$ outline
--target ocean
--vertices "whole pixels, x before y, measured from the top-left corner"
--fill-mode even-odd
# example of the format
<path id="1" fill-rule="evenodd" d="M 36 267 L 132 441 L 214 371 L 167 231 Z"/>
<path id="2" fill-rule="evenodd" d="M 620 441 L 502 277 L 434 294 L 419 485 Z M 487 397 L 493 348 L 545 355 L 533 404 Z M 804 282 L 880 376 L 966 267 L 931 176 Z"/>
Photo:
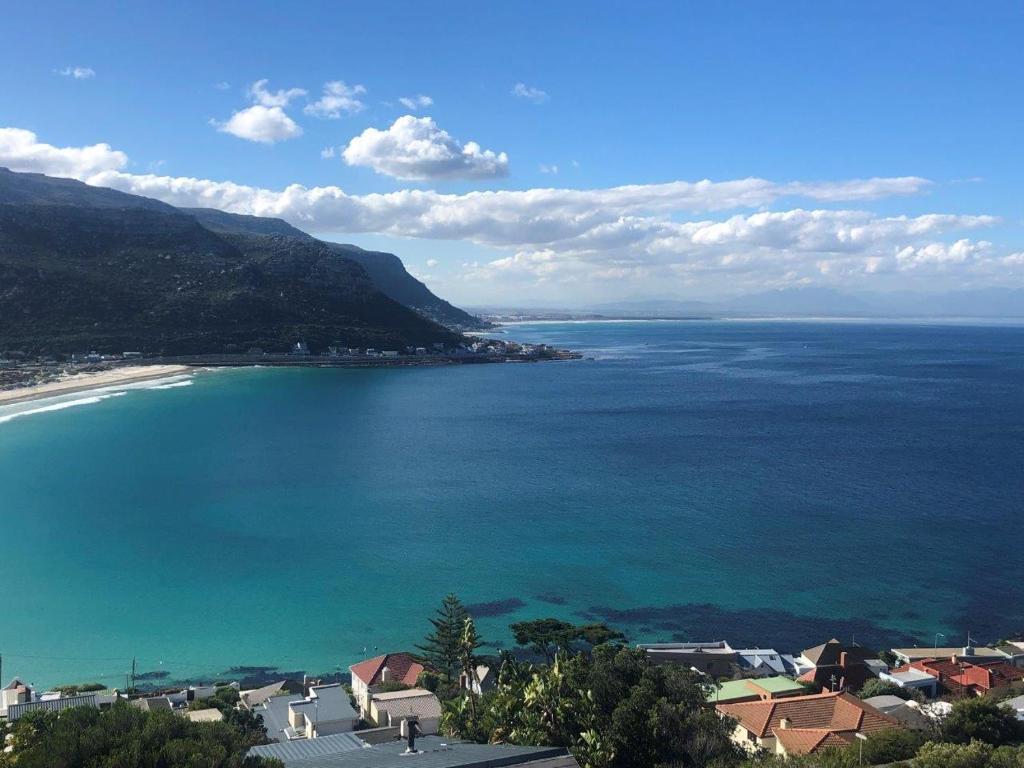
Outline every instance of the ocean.
<path id="1" fill-rule="evenodd" d="M 509 622 L 540 616 L 611 623 L 635 641 L 720 639 L 790 652 L 836 637 L 866 644 L 945 643 L 983 642 L 1024 628 L 1024 327 L 1014 326 L 806 321 L 528 323 L 503 329 L 508 338 L 578 349 L 587 359 L 572 362 L 365 370 L 247 369 L 203 373 L 190 379 L 34 405 L 24 416 L 0 407 L 0 650 L 5 678 L 18 675 L 37 685 L 92 681 L 121 686 L 132 661 L 154 681 L 239 677 L 251 666 L 330 674 L 374 653 L 404 649 L 423 639 L 429 615 L 449 591 L 470 605 L 491 648 L 510 646 Z"/>

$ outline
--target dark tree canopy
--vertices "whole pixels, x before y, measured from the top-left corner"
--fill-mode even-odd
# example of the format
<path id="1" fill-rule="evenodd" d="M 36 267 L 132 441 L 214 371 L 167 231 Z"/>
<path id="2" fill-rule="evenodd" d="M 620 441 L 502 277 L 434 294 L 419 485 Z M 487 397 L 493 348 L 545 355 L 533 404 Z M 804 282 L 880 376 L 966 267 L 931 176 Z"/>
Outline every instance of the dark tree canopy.
<path id="1" fill-rule="evenodd" d="M 55 766 L 114 766 L 126 768 L 268 768 L 281 765 L 277 760 L 245 759 L 246 750 L 265 739 L 264 728 L 243 730 L 228 722 L 210 723 L 195 723 L 170 711 L 147 712 L 123 703 L 104 711 L 91 708 L 74 708 L 59 714 L 41 711 L 28 714 L 11 727 L 12 752 L 0 755 L 0 767 L 15 766 L 19 768 L 51 768 Z"/>

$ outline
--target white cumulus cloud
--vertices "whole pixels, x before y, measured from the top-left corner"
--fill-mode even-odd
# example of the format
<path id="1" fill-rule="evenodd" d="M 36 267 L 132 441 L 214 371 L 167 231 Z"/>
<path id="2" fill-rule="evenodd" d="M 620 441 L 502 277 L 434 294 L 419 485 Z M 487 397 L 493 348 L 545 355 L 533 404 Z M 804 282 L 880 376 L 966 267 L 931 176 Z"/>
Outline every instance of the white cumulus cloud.
<path id="1" fill-rule="evenodd" d="M 318 117 L 329 119 L 339 119 L 343 114 L 354 114 L 363 110 L 365 105 L 358 97 L 367 93 L 366 88 L 362 85 L 349 86 L 343 81 L 330 81 L 324 84 L 323 93 L 320 99 L 307 105 L 303 110 L 308 114 Z"/>
<path id="2" fill-rule="evenodd" d="M 546 92 L 536 87 L 526 85 L 525 83 L 519 82 L 512 87 L 511 94 L 519 98 L 521 98 L 536 104 L 541 104 L 547 102 L 550 98 Z"/>
<path id="3" fill-rule="evenodd" d="M 303 132 L 300 126 L 286 114 L 280 106 L 266 106 L 258 104 L 234 113 L 225 123 L 216 123 L 218 130 L 249 141 L 270 144 L 300 136 Z"/>
<path id="4" fill-rule="evenodd" d="M 95 70 L 90 67 L 76 66 L 69 66 L 57 71 L 59 75 L 79 80 L 94 78 L 96 74 Z"/>
<path id="5" fill-rule="evenodd" d="M 128 156 L 120 151 L 113 150 L 109 144 L 103 143 L 82 147 L 58 147 L 40 142 L 36 134 L 27 130 L 15 128 L 0 128 L 0 165 L 16 171 L 43 173 L 49 175 L 86 180 L 105 171 L 117 171 L 128 164 Z"/>
<path id="6" fill-rule="evenodd" d="M 409 97 L 401 97 L 397 100 L 406 108 L 414 111 L 423 108 L 429 107 L 433 105 L 433 99 L 429 96 L 421 94 Z"/>
<path id="7" fill-rule="evenodd" d="M 270 91 L 267 87 L 269 80 L 262 79 L 252 84 L 249 89 L 249 94 L 254 103 L 269 108 L 277 107 L 286 108 L 293 99 L 306 95 L 306 90 L 300 88 L 280 89 L 276 91 Z"/>
<path id="8" fill-rule="evenodd" d="M 379 173 L 402 179 L 412 180 L 497 178 L 508 174 L 508 158 L 505 153 L 482 149 L 478 143 L 471 141 L 462 143 L 437 126 L 432 118 L 406 115 L 399 118 L 386 130 L 369 128 L 351 140 L 342 154 L 347 164 L 354 166 L 370 167 Z"/>
<path id="9" fill-rule="evenodd" d="M 698 290 L 714 285 L 731 291 L 823 283 L 846 287 L 865 281 L 876 287 L 984 284 L 1024 284 L 1024 254 L 970 235 L 1000 222 L 994 216 L 936 213 L 912 216 L 882 215 L 857 208 L 789 207 L 761 210 L 797 199 L 822 205 L 858 203 L 927 191 L 931 183 L 917 176 L 817 182 L 778 182 L 755 178 L 624 186 L 589 190 L 553 188 L 443 194 L 432 190 L 406 189 L 380 194 L 353 195 L 336 186 L 311 187 L 295 184 L 276 190 L 223 181 L 124 172 L 129 158 L 104 143 L 85 147 L 58 147 L 41 142 L 30 130 L 0 128 L 0 166 L 75 178 L 184 206 L 212 207 L 231 212 L 278 217 L 318 234 L 370 233 L 393 236 L 461 241 L 499 250 L 494 257 L 465 265 L 462 279 L 504 286 L 589 286 L 613 285 L 662 291 L 682 287 Z M 406 149 L 396 153 L 370 153 L 404 172 L 421 167 L 423 153 Z M 426 147 L 434 146 L 437 128 L 427 118 Z M 451 163 L 453 159 L 443 152 L 433 163 Z"/>

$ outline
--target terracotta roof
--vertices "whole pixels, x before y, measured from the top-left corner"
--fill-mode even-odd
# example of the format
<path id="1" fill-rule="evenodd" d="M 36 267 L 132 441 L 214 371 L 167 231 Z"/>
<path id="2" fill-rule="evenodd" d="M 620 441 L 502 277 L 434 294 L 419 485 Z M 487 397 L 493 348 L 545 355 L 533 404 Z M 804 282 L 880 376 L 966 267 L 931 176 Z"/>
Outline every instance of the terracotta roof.
<path id="1" fill-rule="evenodd" d="M 832 747 L 845 747 L 854 741 L 854 737 L 848 732 L 839 733 L 825 729 L 807 729 L 779 728 L 772 731 L 788 755 L 812 753 L 820 749 Z"/>
<path id="2" fill-rule="evenodd" d="M 424 670 L 424 666 L 416 661 L 410 654 L 404 652 L 381 655 L 380 656 L 360 662 L 350 667 L 351 674 L 369 686 L 380 684 L 380 677 L 382 669 L 386 666 L 389 670 L 392 681 L 402 683 L 406 685 L 415 685 L 419 676 Z"/>
<path id="3" fill-rule="evenodd" d="M 866 733 L 901 727 L 898 721 L 885 715 L 856 697 L 846 692 L 837 692 L 793 697 L 762 701 L 718 705 L 716 709 L 722 714 L 737 719 L 744 728 L 760 737 L 767 737 L 780 727 L 781 719 L 789 720 L 789 729 L 822 729 L 830 731 L 858 731 Z"/>

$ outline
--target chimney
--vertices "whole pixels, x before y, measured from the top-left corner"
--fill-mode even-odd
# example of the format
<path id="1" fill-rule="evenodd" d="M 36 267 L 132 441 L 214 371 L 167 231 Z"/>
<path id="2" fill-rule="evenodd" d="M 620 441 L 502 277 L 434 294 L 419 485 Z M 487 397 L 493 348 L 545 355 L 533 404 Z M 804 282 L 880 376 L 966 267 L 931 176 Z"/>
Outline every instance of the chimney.
<path id="1" fill-rule="evenodd" d="M 303 713 L 294 708 L 289 707 L 289 725 L 297 730 L 303 727 L 305 721 L 305 717 Z"/>
<path id="2" fill-rule="evenodd" d="M 791 721 L 787 718 L 783 717 L 780 721 L 780 729 L 789 729 L 791 725 Z"/>
<path id="3" fill-rule="evenodd" d="M 407 748 L 403 754 L 419 754 L 415 744 L 416 736 L 419 731 L 418 716 L 414 715 L 409 715 L 401 720 L 400 730 L 400 734 L 407 739 Z"/>
<path id="4" fill-rule="evenodd" d="M 839 660 L 839 666 L 843 668 L 847 667 L 848 654 L 845 650 L 840 653 Z"/>
<path id="5" fill-rule="evenodd" d="M 380 680 L 381 684 L 384 684 L 392 682 L 392 675 L 389 667 L 385 665 L 381 670 L 380 675 Z"/>

